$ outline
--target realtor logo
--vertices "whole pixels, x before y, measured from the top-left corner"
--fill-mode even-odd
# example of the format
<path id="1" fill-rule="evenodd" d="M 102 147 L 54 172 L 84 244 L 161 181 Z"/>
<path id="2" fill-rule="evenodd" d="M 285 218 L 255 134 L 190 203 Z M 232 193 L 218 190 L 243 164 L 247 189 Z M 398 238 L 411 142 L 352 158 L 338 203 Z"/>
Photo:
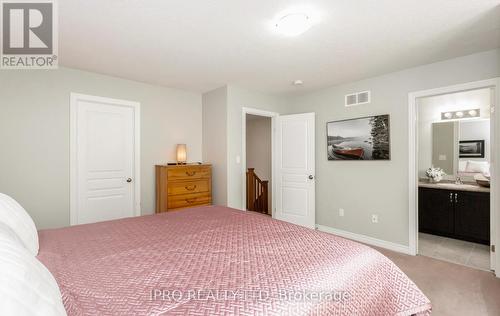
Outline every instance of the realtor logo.
<path id="1" fill-rule="evenodd" d="M 6 0 L 0 0 L 2 21 L 1 26 L 1 59 L 0 68 L 9 69 L 50 69 L 57 68 L 58 63 L 57 48 L 57 25 L 56 6 L 54 1 L 50 0 L 40 0 L 35 2 Z"/>

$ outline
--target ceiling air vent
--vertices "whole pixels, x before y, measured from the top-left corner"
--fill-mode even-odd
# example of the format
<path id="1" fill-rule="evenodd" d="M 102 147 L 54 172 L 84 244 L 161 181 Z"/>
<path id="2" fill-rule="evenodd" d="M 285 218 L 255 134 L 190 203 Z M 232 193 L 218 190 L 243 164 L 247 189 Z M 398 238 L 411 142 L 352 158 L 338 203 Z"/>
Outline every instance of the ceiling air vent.
<path id="1" fill-rule="evenodd" d="M 371 95 L 370 91 L 362 91 L 364 92 L 353 93 L 355 94 L 350 94 L 345 96 L 345 105 L 346 107 L 353 106 L 370 103 L 371 101 Z"/>

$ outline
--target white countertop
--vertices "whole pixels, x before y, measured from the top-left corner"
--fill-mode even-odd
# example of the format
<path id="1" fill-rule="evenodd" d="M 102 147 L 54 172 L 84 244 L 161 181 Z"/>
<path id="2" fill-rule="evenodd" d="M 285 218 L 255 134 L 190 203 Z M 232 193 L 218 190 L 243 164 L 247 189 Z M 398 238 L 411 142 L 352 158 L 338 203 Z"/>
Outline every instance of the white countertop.
<path id="1" fill-rule="evenodd" d="M 488 193 L 490 192 L 490 188 L 480 186 L 476 184 L 471 183 L 457 184 L 449 182 L 430 183 L 430 182 L 424 180 L 424 181 L 420 180 L 422 181 L 419 181 L 419 187 L 450 190 L 459 191 L 482 192 Z"/>

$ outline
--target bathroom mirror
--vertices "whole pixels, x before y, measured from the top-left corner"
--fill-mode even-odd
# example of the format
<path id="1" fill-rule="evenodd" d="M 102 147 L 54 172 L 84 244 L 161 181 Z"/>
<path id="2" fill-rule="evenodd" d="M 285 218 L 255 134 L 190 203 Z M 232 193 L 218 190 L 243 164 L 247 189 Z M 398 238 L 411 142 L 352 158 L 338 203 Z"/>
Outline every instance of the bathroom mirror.
<path id="1" fill-rule="evenodd" d="M 490 159 L 490 130 L 491 94 L 490 89 L 481 89 L 448 94 L 425 97 L 418 100 L 418 172 L 419 178 L 428 179 L 426 172 L 430 167 L 442 168 L 447 175 L 442 178 L 446 180 L 455 180 L 457 176 L 465 180 L 470 180 L 479 174 L 488 174 Z"/>
<path id="2" fill-rule="evenodd" d="M 432 123 L 431 137 L 432 141 L 431 148 L 431 158 L 432 166 L 442 168 L 447 175 L 447 178 L 454 178 L 458 176 L 465 179 L 472 178 L 479 173 L 489 175 L 490 149 L 490 119 L 472 119 L 470 120 L 452 121 L 438 122 Z"/>

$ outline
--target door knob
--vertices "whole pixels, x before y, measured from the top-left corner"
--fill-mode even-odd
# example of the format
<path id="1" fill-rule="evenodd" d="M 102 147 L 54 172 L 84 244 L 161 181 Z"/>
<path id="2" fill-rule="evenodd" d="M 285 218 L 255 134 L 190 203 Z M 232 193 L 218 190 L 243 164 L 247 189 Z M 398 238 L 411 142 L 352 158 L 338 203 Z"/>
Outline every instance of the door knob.
<path id="1" fill-rule="evenodd" d="M 126 180 L 128 183 L 132 182 L 132 180 L 133 179 L 129 178 Z"/>
<path id="2" fill-rule="evenodd" d="M 307 177 L 311 180 L 315 178 L 314 177 L 313 175 L 309 175 L 309 177 Z"/>

